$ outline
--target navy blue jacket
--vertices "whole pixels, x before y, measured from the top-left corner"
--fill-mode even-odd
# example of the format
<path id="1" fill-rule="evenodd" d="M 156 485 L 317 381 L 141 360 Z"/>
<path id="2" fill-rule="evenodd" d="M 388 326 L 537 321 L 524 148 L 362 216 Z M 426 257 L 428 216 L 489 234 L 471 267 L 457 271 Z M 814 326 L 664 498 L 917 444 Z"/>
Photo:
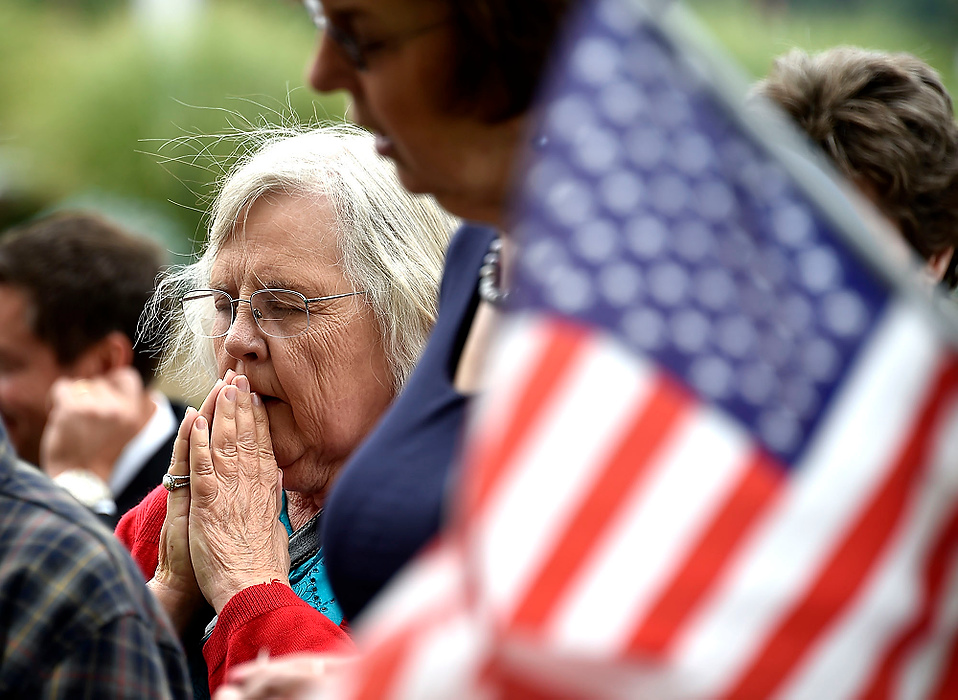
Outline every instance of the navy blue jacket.
<path id="1" fill-rule="evenodd" d="M 438 532 L 447 485 L 469 399 L 456 391 L 453 385 L 455 371 L 479 301 L 477 290 L 478 271 L 495 232 L 475 225 L 465 225 L 458 230 L 449 244 L 440 294 L 439 311 L 436 324 L 422 356 L 408 382 L 376 428 L 346 464 L 328 500 L 323 517 L 323 545 L 326 567 L 333 589 L 347 620 L 352 620 L 406 562 Z"/>

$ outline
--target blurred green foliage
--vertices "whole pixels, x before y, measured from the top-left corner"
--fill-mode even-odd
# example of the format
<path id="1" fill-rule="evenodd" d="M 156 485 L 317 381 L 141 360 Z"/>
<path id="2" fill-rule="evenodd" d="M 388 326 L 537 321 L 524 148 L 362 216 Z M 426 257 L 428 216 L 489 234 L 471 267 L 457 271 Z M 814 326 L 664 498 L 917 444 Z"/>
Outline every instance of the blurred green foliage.
<path id="1" fill-rule="evenodd" d="M 924 24 L 932 31 L 940 30 L 943 37 L 946 31 L 953 34 L 958 25 L 958 5 L 951 0 L 771 0 L 771 3 L 789 6 L 800 11 L 831 12 L 837 8 L 846 11 L 879 11 L 884 14 L 910 18 Z"/>
<path id="2" fill-rule="evenodd" d="M 707 27 L 753 78 L 765 76 L 775 57 L 793 48 L 814 52 L 840 45 L 853 45 L 875 50 L 902 51 L 916 55 L 938 71 L 954 97 L 958 97 L 958 2 L 950 0 L 687 0 L 687 4 L 696 12 Z"/>
<path id="3" fill-rule="evenodd" d="M 297 0 L 207 0 L 193 23 L 180 31 L 137 20 L 131 0 L 0 0 L 0 228 L 48 207 L 74 203 L 94 206 L 158 235 L 173 251 L 188 252 L 191 238 L 203 237 L 203 210 L 213 182 L 237 144 L 183 139 L 192 134 L 218 134 L 250 124 L 277 123 L 294 114 L 298 119 L 339 118 L 345 108 L 342 98 L 319 98 L 303 83 L 316 34 Z M 812 51 L 843 44 L 915 53 L 940 71 L 953 93 L 958 95 L 958 3 L 954 0 L 687 0 L 691 6 L 752 77 L 765 75 L 774 57 L 795 46 Z M 186 0 L 166 0 L 171 8 Z"/>
<path id="4" fill-rule="evenodd" d="M 237 145 L 234 141 L 216 144 L 191 166 L 190 156 L 209 143 L 166 143 L 190 134 L 219 134 L 247 124 L 278 123 L 293 114 L 300 119 L 342 118 L 343 98 L 320 98 L 303 84 L 316 33 L 297 2 L 218 0 L 206 3 L 189 27 L 158 26 L 138 21 L 129 2 L 98 0 L 46 2 L 42 0 L 4 0 L 0 5 L 0 225 L 64 201 L 90 203 L 126 219 L 150 222 L 173 249 L 189 251 L 187 240 L 203 233 L 202 209 L 218 169 Z"/>

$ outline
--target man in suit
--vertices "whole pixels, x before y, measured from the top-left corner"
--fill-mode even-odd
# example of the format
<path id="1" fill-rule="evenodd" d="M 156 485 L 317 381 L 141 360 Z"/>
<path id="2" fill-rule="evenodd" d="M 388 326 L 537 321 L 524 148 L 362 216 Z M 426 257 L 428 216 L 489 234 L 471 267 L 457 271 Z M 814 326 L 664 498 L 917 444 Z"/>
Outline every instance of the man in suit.
<path id="1" fill-rule="evenodd" d="M 156 353 L 136 341 L 140 314 L 151 295 L 165 256 L 159 246 L 124 231 L 98 216 L 77 213 L 48 216 L 0 237 L 0 413 L 20 458 L 39 466 L 79 500 L 112 524 L 160 482 L 168 466 L 176 428 L 186 409 L 172 405 L 164 395 L 149 389 L 159 360 Z"/>

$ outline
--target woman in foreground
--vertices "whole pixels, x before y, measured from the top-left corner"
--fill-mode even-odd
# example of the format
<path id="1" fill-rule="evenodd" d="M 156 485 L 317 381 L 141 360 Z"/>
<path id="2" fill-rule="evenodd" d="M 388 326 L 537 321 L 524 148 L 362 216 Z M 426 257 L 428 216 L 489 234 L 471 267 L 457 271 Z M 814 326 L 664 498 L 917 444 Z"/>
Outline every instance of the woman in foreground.
<path id="1" fill-rule="evenodd" d="M 534 0 L 519 3 L 506 0 L 332 0 L 322 3 L 312 0 L 306 4 L 325 33 L 309 79 L 318 91 L 348 90 L 353 99 L 350 116 L 376 135 L 376 151 L 395 162 L 400 181 L 411 192 L 432 194 L 447 211 L 480 224 L 464 224 L 451 241 L 444 268 L 439 317 L 424 354 L 402 396 L 344 470 L 328 505 L 322 536 L 332 583 L 348 619 L 353 619 L 407 561 L 437 533 L 463 421 L 471 398 L 480 390 L 478 376 L 503 293 L 499 259 L 510 254 L 508 215 L 511 171 L 528 147 L 528 110 L 549 48 L 570 0 Z"/>

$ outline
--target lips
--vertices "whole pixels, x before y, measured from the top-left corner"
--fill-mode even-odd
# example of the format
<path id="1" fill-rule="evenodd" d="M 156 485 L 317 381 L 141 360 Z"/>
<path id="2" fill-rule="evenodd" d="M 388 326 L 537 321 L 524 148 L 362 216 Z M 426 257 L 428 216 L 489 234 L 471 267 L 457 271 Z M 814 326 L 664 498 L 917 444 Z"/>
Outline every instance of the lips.
<path id="1" fill-rule="evenodd" d="M 395 148 L 391 139 L 387 136 L 383 134 L 376 134 L 375 141 L 375 148 L 379 155 L 386 157 L 393 158 L 395 157 Z"/>
<path id="2" fill-rule="evenodd" d="M 375 138 L 374 143 L 374 147 L 378 154 L 384 157 L 396 159 L 396 151 L 395 146 L 391 138 L 384 133 L 373 120 L 368 118 L 365 109 L 355 102 L 352 106 L 350 115 L 353 122 L 370 132 Z"/>
<path id="3" fill-rule="evenodd" d="M 256 385 L 251 382 L 251 392 L 256 393 L 261 399 L 265 405 L 269 405 L 282 402 L 282 399 L 274 395 L 267 393 L 256 387 Z"/>
<path id="4" fill-rule="evenodd" d="M 262 400 L 265 404 L 274 403 L 280 401 L 278 397 L 253 389 L 251 390 L 258 395 Z"/>

